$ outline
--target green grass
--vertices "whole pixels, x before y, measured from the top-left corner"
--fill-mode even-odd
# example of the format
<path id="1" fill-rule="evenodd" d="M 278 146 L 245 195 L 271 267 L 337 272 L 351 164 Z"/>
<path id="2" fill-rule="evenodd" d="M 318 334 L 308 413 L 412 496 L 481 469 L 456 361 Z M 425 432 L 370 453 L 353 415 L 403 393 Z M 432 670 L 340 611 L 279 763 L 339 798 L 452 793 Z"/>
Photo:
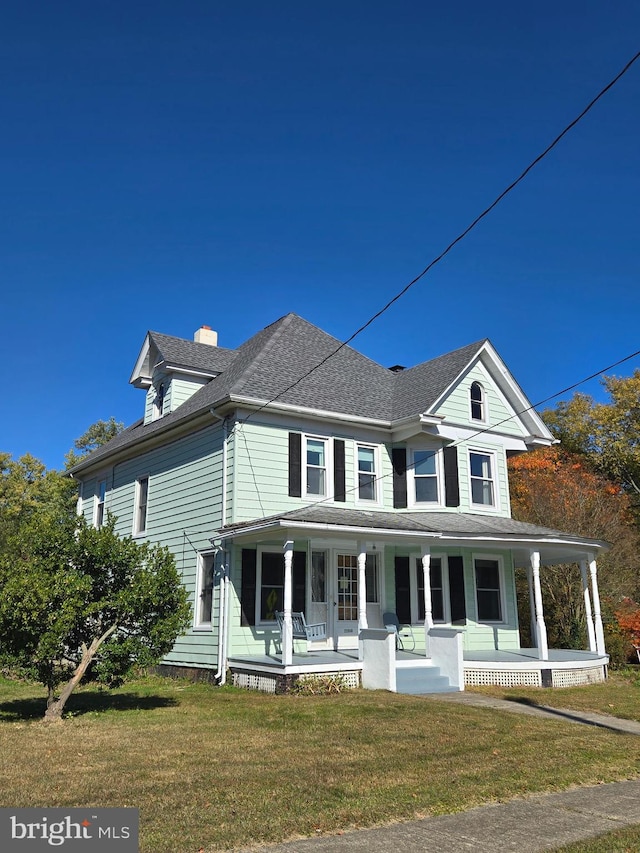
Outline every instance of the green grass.
<path id="1" fill-rule="evenodd" d="M 640 667 L 627 667 L 623 671 L 611 672 L 607 681 L 587 687 L 563 688 L 505 688 L 493 687 L 473 688 L 473 690 L 517 702 L 546 705 L 552 707 L 608 714 L 625 719 L 640 721 Z"/>
<path id="2" fill-rule="evenodd" d="M 640 848 L 640 826 L 633 826 L 620 830 L 604 834 L 589 840 L 564 846 L 557 849 L 555 853 L 636 853 Z"/>
<path id="3" fill-rule="evenodd" d="M 72 697 L 64 725 L 43 726 L 44 692 L 36 685 L 0 680 L 0 806 L 135 806 L 141 809 L 141 853 L 190 853 L 201 848 L 211 851 L 455 811 L 524 794 L 640 776 L 640 739 L 590 727 L 382 692 L 350 691 L 330 696 L 276 696 L 149 677 L 107 694 L 88 686 Z M 639 684 L 624 680 L 606 685 L 609 703 L 616 706 L 629 688 L 640 698 Z"/>

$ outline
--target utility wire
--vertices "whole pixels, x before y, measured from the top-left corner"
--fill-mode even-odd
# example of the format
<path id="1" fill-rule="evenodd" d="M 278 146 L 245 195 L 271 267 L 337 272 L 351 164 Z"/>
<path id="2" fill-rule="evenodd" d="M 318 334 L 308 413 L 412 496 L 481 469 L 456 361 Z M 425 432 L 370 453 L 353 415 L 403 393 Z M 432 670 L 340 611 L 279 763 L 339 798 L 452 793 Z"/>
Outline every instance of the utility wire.
<path id="1" fill-rule="evenodd" d="M 448 447 L 456 447 L 471 441 L 484 433 L 489 432 L 529 411 L 533 410 L 556 398 L 573 390 L 589 381 L 599 377 L 606 372 L 640 355 L 640 349 L 599 370 L 565 388 L 550 395 L 545 398 L 518 411 L 498 422 L 476 431 L 470 435 L 452 442 Z M 314 501 L 304 506 L 291 511 L 296 512 L 303 511 L 327 503 L 335 503 L 335 496 L 326 496 L 320 500 Z M 374 483 L 378 483 L 393 476 L 392 472 L 378 475 L 374 479 Z M 351 494 L 357 491 L 359 487 L 358 483 L 351 488 L 346 490 L 344 494 Z M 405 470 L 410 471 L 416 464 L 407 464 Z"/>
<path id="2" fill-rule="evenodd" d="M 623 77 L 640 57 L 639 50 L 619 72 L 555 138 L 522 172 L 516 179 L 501 192 L 491 204 L 487 207 L 436 257 L 400 291 L 334 350 L 292 383 L 243 419 L 236 422 L 234 429 L 287 393 L 332 358 L 386 312 L 393 304 L 399 300 L 438 263 L 484 219 L 527 175 L 538 164 L 551 152 L 567 133 L 579 123 L 603 96 Z"/>

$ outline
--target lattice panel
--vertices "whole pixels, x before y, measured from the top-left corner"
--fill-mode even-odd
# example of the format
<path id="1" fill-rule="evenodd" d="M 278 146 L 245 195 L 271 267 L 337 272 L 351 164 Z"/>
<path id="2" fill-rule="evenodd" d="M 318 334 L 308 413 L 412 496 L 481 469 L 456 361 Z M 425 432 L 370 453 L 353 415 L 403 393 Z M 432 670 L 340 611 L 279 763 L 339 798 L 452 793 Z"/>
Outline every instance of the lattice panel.
<path id="1" fill-rule="evenodd" d="M 556 670 L 552 672 L 552 682 L 554 687 L 568 687 L 577 686 L 601 682 L 605 680 L 604 668 L 601 666 L 586 669 L 570 670 Z"/>
<path id="2" fill-rule="evenodd" d="M 471 686 L 502 686 L 506 687 L 523 686 L 541 686 L 541 676 L 539 671 L 497 671 L 480 669 L 476 670 L 471 670 L 465 669 L 464 674 L 465 684 Z"/>
<path id="3" fill-rule="evenodd" d="M 276 677 L 238 672 L 233 672 L 233 685 L 242 688 L 256 690 L 269 693 L 276 693 Z"/>

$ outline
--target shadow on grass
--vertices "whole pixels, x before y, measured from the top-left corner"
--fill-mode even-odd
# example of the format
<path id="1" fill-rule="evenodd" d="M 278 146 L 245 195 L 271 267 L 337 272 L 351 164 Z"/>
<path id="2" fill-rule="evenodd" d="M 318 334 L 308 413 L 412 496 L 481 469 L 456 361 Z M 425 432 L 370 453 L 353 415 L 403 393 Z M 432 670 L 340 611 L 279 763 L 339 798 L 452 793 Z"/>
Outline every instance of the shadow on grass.
<path id="1" fill-rule="evenodd" d="M 632 726 L 634 722 L 622 719 L 618 722 L 614 716 L 599 712 L 585 712 L 551 707 L 527 697 L 512 696 L 508 697 L 507 701 L 537 709 L 549 717 L 554 716 L 568 721 L 605 729 L 617 732 L 623 731 L 629 722 Z"/>
<path id="2" fill-rule="evenodd" d="M 90 713 L 100 713 L 114 711 L 150 710 L 168 707 L 177 706 L 178 702 L 171 697 L 155 696 L 141 696 L 134 693 L 115 693 L 103 692 L 80 694 L 76 696 L 71 696 L 65 707 L 63 717 L 78 716 Z M 43 718 L 46 708 L 46 699 L 44 695 L 40 698 L 18 699 L 0 703 L 0 721 L 9 722 L 17 722 Z"/>

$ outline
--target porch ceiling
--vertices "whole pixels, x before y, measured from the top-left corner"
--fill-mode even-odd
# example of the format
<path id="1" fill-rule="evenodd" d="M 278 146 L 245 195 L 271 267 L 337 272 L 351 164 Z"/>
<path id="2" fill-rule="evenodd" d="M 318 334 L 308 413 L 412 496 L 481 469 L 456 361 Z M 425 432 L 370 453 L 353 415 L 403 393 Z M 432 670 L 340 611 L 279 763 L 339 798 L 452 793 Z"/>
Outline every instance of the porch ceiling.
<path id="1" fill-rule="evenodd" d="M 455 512 L 390 512 L 347 509 L 327 506 L 320 504 L 278 515 L 228 526 L 218 531 L 211 541 L 224 541 L 253 542 L 273 536 L 294 539 L 304 537 L 386 541 L 457 547 L 489 547 L 512 549 L 516 565 L 529 566 L 531 549 L 539 551 L 542 565 L 578 561 L 609 548 L 608 544 L 601 540 L 591 539 L 503 517 Z"/>

